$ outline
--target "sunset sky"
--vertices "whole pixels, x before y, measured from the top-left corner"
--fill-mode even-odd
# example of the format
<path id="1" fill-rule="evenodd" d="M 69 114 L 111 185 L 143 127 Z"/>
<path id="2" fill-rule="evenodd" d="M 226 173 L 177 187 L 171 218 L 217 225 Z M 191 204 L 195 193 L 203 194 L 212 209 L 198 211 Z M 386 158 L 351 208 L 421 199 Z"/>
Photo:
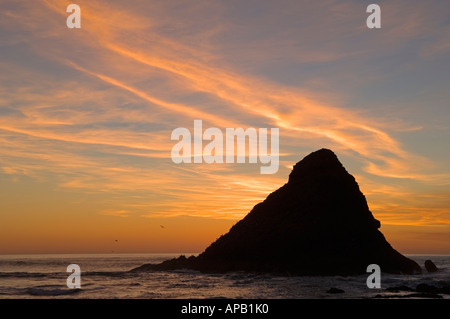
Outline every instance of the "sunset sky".
<path id="1" fill-rule="evenodd" d="M 354 175 L 386 239 L 401 253 L 450 254 L 450 1 L 388 1 L 332 0 L 309 1 L 225 0 L 139 0 L 125 1 L 1 0 L 0 9 L 0 254 L 35 253 L 200 252 L 250 211 L 252 207 L 286 182 L 292 166 L 311 152 L 323 148 L 332 149 L 349 172 Z M 192 131 L 195 119 L 203 120 L 203 128 L 280 128 L 280 168 L 275 175 L 261 175 L 260 164 L 174 164 L 170 156 L 173 145 L 171 134 L 175 128 L 184 127 Z M 367 29 L 366 6 L 375 2 L 381 6 L 381 29 Z M 66 28 L 67 6 L 76 2 L 81 8 L 81 29 Z"/>

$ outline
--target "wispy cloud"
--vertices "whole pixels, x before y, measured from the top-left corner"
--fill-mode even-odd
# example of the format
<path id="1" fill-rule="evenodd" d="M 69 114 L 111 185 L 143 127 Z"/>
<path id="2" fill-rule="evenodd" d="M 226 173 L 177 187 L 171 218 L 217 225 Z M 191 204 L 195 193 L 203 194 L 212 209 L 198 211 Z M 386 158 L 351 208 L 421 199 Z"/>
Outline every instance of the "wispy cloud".
<path id="1" fill-rule="evenodd" d="M 450 173 L 432 173 L 433 161 L 405 146 L 394 133 L 421 130 L 422 125 L 400 122 L 345 107 L 342 100 L 329 98 L 328 92 L 318 92 L 294 83 L 287 85 L 254 71 L 286 55 L 293 64 L 317 65 L 355 58 L 362 59 L 369 50 L 351 50 L 331 39 L 352 29 L 350 37 L 360 37 L 364 26 L 351 29 L 345 21 L 357 25 L 350 5 L 328 1 L 321 6 L 308 5 L 309 9 L 330 14 L 337 19 L 326 19 L 323 26 L 313 24 L 316 32 L 329 50 L 316 49 L 319 40 L 304 30 L 294 34 L 288 25 L 268 33 L 272 42 L 254 32 L 261 23 L 258 18 L 239 24 L 229 15 L 233 8 L 207 1 L 190 8 L 190 20 L 201 20 L 204 9 L 216 15 L 193 26 L 185 20 L 167 19 L 166 15 L 183 16 L 177 7 L 167 2 L 137 2 L 133 8 L 116 1 L 81 1 L 83 26 L 79 31 L 65 28 L 66 7 L 70 1 L 45 0 L 28 4 L 16 4 L 20 10 L 3 10 L 1 26 L 8 34 L 17 33 L 5 40 L 9 48 L 22 45 L 29 50 L 23 59 L 15 58 L 13 49 L 2 64 L 7 72 L 1 75 L 0 124 L 2 157 L 0 163 L 3 173 L 10 175 L 26 175 L 41 179 L 47 174 L 58 174 L 61 187 L 93 191 L 126 192 L 134 190 L 140 194 L 151 194 L 148 201 L 140 201 L 140 208 L 132 207 L 133 203 L 108 211 L 112 215 L 177 216 L 185 214 L 209 217 L 238 218 L 269 193 L 284 183 L 289 170 L 283 168 L 278 176 L 263 178 L 236 166 L 212 166 L 178 167 L 170 162 L 170 131 L 178 126 L 191 127 L 194 119 L 202 119 L 207 125 L 218 127 L 281 127 L 282 165 L 292 165 L 300 149 L 320 148 L 325 144 L 357 162 L 365 178 L 407 179 L 444 187 L 450 183 Z M 395 44 L 404 35 L 408 40 L 423 35 L 434 26 L 426 9 L 424 17 L 410 11 L 408 22 L 396 22 L 392 17 L 401 8 L 386 3 L 391 9 L 382 14 L 390 30 L 372 38 L 373 46 Z M 446 223 L 448 212 L 442 207 L 429 207 L 429 220 L 396 212 L 398 200 L 387 193 L 378 193 L 373 206 L 386 221 L 409 223 Z M 421 51 L 427 56 L 444 52 L 447 46 L 443 37 L 435 35 L 431 51 Z M 256 58 L 249 69 L 243 68 L 238 55 Z M 369 192 L 376 193 L 382 182 L 370 182 Z M 402 196 L 403 204 L 411 208 L 418 203 Z M 238 35 L 236 40 L 226 42 L 230 31 Z M 308 48 L 298 54 L 291 50 L 303 45 Z M 285 22 L 266 19 L 271 27 Z M 23 66 L 28 55 L 37 61 Z M 260 18 L 273 17 L 267 8 Z M 253 46 L 245 45 L 245 38 L 251 38 Z M 391 204 L 380 204 L 388 198 Z"/>

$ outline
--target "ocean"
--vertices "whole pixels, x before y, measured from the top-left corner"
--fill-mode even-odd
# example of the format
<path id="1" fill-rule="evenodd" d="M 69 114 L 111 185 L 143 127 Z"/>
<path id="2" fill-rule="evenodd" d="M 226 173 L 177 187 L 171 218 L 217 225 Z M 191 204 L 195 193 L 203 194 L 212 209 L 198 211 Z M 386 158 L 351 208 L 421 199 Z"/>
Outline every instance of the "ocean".
<path id="1" fill-rule="evenodd" d="M 404 286 L 414 288 L 421 283 L 436 287 L 450 286 L 450 256 L 435 256 L 407 255 L 420 265 L 425 272 L 421 275 L 396 275 L 381 273 L 381 288 L 367 288 L 366 279 L 371 274 L 347 277 L 339 276 L 312 277 L 308 276 L 289 276 L 243 273 L 239 272 L 224 274 L 206 274 L 188 270 L 165 272 L 131 273 L 127 271 L 146 263 L 157 263 L 167 259 L 180 256 L 180 254 L 94 254 L 62 255 L 0 255 L 0 299 L 48 299 L 65 298 L 98 299 L 184 299 L 198 298 L 267 299 L 319 299 L 334 298 L 351 299 L 388 297 L 398 298 L 412 293 L 403 291 L 390 291 L 389 287 Z M 67 287 L 67 278 L 72 274 L 66 271 L 69 264 L 77 264 L 80 268 L 80 289 L 71 289 Z M 423 266 L 426 259 L 431 259 L 440 270 L 434 273 L 427 273 Z M 339 293 L 329 293 L 330 287 L 343 290 Z M 450 299 L 449 294 L 438 294 L 446 299 Z"/>

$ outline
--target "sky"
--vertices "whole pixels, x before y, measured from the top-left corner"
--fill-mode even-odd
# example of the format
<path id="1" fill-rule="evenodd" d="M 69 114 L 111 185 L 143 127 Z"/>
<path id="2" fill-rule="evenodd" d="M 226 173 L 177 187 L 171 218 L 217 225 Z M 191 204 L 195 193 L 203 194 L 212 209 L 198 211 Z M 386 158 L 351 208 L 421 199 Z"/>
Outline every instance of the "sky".
<path id="1" fill-rule="evenodd" d="M 73 1 L 81 7 L 81 28 L 69 29 L 66 24 L 68 0 L 2 0 L 0 8 L 0 254 L 56 253 L 163 252 L 201 252 L 267 196 L 286 183 L 293 165 L 311 152 L 323 148 L 332 149 L 346 168 L 356 179 L 374 216 L 381 222 L 381 231 L 394 248 L 404 254 L 450 254 L 450 104 L 450 3 L 446 1 L 377 1 L 381 9 L 381 29 L 369 29 L 366 24 L 368 5 L 374 1 L 347 0 L 295 1 L 240 0 L 100 1 Z M 279 128 L 279 171 L 275 174 L 260 174 L 261 163 L 174 163 L 171 158 L 173 130 L 180 127 L 193 131 L 194 120 L 202 120 L 204 128 Z"/>

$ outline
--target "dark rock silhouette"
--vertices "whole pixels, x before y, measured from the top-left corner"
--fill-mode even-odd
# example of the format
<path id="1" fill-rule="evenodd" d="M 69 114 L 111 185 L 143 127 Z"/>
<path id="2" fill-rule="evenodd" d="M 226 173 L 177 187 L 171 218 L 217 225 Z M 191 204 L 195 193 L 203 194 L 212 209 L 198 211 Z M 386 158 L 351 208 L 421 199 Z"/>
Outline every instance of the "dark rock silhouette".
<path id="1" fill-rule="evenodd" d="M 439 293 L 441 289 L 435 286 L 429 285 L 425 283 L 421 283 L 416 286 L 416 292 L 425 293 Z"/>
<path id="2" fill-rule="evenodd" d="M 430 273 L 438 271 L 438 269 L 434 263 L 430 260 L 426 260 L 424 265 L 425 265 L 426 270 Z"/>
<path id="3" fill-rule="evenodd" d="M 413 288 L 403 285 L 399 286 L 395 286 L 386 288 L 386 291 L 391 292 L 409 291 L 416 291 Z"/>
<path id="4" fill-rule="evenodd" d="M 392 248 L 379 230 L 380 222 L 374 218 L 368 207 L 366 200 L 353 176 L 348 173 L 331 150 L 322 149 L 312 153 L 296 164 L 290 174 L 288 183 L 269 195 L 264 201 L 256 205 L 247 216 L 233 226 L 228 233 L 219 238 L 197 257 L 182 257 L 166 261 L 157 265 L 144 265 L 132 271 L 181 269 L 186 268 L 209 272 L 247 271 L 284 273 L 296 275 L 349 275 L 365 273 L 369 264 L 378 264 L 382 272 L 403 274 L 422 273 L 418 264 L 402 255 Z"/>
<path id="5" fill-rule="evenodd" d="M 341 289 L 333 287 L 331 288 L 328 290 L 327 289 L 327 293 L 332 294 L 336 294 L 345 293 L 345 291 Z"/>

